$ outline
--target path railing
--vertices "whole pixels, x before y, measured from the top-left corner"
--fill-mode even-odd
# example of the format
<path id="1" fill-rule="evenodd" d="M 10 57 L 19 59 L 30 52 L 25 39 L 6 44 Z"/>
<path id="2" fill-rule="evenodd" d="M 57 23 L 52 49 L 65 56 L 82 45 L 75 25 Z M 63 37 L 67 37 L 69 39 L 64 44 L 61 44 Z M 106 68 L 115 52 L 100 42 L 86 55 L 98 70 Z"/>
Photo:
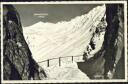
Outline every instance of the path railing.
<path id="1" fill-rule="evenodd" d="M 83 55 L 77 55 L 75 56 L 67 56 L 55 58 L 48 59 L 37 63 L 40 63 L 38 64 L 44 63 L 41 65 L 48 67 L 49 67 L 53 64 L 50 64 L 50 62 L 53 63 L 57 62 L 55 63 L 59 64 L 59 66 L 63 65 L 61 64 L 65 62 L 62 61 L 68 62 L 72 62 L 72 64 L 74 60 L 76 62 L 83 59 Z M 55 60 L 57 60 L 59 61 L 51 62 Z M 67 59 L 65 61 L 65 58 L 69 58 Z M 69 59 L 70 58 L 72 59 Z M 77 58 L 79 59 L 76 59 Z"/>

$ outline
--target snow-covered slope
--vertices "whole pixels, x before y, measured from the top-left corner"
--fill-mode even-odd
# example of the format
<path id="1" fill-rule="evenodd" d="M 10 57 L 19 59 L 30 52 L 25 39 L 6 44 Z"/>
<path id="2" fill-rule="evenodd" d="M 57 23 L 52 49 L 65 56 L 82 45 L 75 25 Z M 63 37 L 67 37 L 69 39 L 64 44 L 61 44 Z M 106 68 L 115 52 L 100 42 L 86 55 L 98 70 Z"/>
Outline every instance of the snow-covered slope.
<path id="1" fill-rule="evenodd" d="M 84 73 L 78 69 L 77 63 L 73 62 L 73 63 L 63 65 L 65 66 L 62 65 L 61 67 L 54 65 L 55 66 L 45 68 L 45 71 L 48 77 L 48 79 L 64 80 L 79 80 L 77 79 L 82 80 L 89 80 L 89 77 Z"/>
<path id="2" fill-rule="evenodd" d="M 87 14 L 86 14 L 79 16 L 76 17 L 67 22 L 68 21 L 63 21 L 56 23 L 57 24 L 46 22 L 48 23 L 40 22 L 39 22 L 31 26 L 27 27 L 24 28 L 24 35 L 27 42 L 28 43 L 33 55 L 33 57 L 37 62 L 41 62 L 40 61 L 56 57 L 71 56 L 82 54 L 86 48 L 86 47 L 90 41 L 90 40 L 92 37 L 92 33 L 94 32 L 97 25 L 100 21 L 104 15 L 105 13 L 105 5 L 101 6 L 99 6 L 93 9 Z"/>

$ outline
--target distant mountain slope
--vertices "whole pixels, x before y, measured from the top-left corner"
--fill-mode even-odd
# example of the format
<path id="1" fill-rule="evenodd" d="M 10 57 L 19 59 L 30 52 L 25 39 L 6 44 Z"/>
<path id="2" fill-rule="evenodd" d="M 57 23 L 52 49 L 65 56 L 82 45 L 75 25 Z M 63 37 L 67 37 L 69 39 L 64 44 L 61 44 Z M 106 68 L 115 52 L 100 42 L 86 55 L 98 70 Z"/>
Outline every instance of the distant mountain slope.
<path id="1" fill-rule="evenodd" d="M 72 20 L 68 22 L 64 21 L 56 23 L 57 24 L 49 23 L 39 22 L 31 26 L 27 27 L 24 28 L 24 34 L 25 38 L 27 41 L 32 52 L 33 57 L 36 61 L 40 61 L 51 58 L 65 56 L 73 55 L 84 54 L 82 53 L 86 50 L 85 49 L 89 43 L 92 36 L 93 32 L 95 32 L 96 27 L 100 22 L 103 17 L 104 17 L 105 13 L 105 5 L 101 5 L 103 6 L 98 6 L 90 11 L 88 14 L 85 14 L 72 19 Z"/>

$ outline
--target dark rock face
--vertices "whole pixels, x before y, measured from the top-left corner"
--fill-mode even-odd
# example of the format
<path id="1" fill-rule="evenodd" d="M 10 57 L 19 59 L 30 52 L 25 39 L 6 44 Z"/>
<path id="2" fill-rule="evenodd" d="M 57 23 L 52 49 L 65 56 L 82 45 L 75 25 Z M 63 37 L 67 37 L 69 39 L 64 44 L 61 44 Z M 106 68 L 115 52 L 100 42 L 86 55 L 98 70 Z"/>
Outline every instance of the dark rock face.
<path id="1" fill-rule="evenodd" d="M 119 4 L 118 5 L 116 4 L 114 5 L 106 5 L 106 20 L 108 25 L 106 29 L 106 33 L 104 39 L 105 39 L 103 45 L 103 51 L 105 51 L 104 56 L 105 60 L 106 60 L 104 68 L 105 70 L 104 74 L 106 78 L 108 72 L 110 71 L 108 70 L 112 71 L 113 76 L 115 71 L 116 66 L 118 66 L 118 63 L 122 56 L 123 59 L 124 57 L 124 53 L 123 55 L 124 51 L 123 49 L 124 47 L 124 19 L 123 15 L 124 17 L 123 8 L 124 8 L 123 5 Z M 120 71 L 123 71 L 123 73 L 125 69 L 120 67 Z M 120 64 L 124 65 L 124 62 L 123 62 Z M 125 76 L 121 77 L 119 78 L 125 78 L 123 77 Z"/>
<path id="2" fill-rule="evenodd" d="M 33 60 L 32 55 L 26 42 L 23 35 L 23 32 L 21 24 L 19 15 L 15 8 L 11 5 L 4 5 L 4 15 L 3 20 L 4 18 L 3 25 L 3 56 L 3 70 L 4 80 L 21 80 L 38 79 L 43 79 L 47 76 L 46 75 L 43 69 L 39 67 L 37 63 Z"/>
<path id="3" fill-rule="evenodd" d="M 113 78 L 113 75 L 119 73 L 117 74 L 122 73 L 124 73 L 124 66 L 123 68 L 118 66 L 118 64 L 122 65 L 122 66 L 124 65 L 124 61 L 123 61 L 119 63 L 120 59 L 125 60 L 121 58 L 124 58 L 124 53 L 123 55 L 124 51 L 123 49 L 124 47 L 124 24 L 123 5 L 119 4 L 111 5 L 107 4 L 109 5 L 106 5 L 106 16 L 107 26 L 105 35 L 104 40 L 104 41 L 101 51 L 100 51 L 94 56 L 98 56 L 102 55 L 105 60 L 104 65 L 104 71 L 103 75 L 104 73 L 104 78 Z M 124 78 L 124 75 L 120 74 L 120 77 L 118 76 L 119 77 L 114 76 L 114 78 L 120 78 L 118 79 L 123 78 Z M 117 70 L 117 65 L 119 69 L 120 67 L 120 72 L 118 68 L 118 73 Z M 109 74 L 107 73 L 111 72 L 111 74 Z"/>

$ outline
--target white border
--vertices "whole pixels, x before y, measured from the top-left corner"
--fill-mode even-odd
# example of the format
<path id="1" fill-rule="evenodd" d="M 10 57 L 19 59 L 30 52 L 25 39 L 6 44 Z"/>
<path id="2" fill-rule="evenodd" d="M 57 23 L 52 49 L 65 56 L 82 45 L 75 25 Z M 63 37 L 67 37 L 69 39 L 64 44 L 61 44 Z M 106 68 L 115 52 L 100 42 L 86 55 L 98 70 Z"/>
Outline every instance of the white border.
<path id="1" fill-rule="evenodd" d="M 1 2 L 1 82 L 4 83 L 70 83 L 68 82 L 72 83 L 76 83 L 80 82 L 78 83 L 82 82 L 80 83 L 85 82 L 89 83 L 96 82 L 127 82 L 127 1 L 60 1 L 62 2 L 56 1 L 57 2 L 50 1 L 52 2 Z M 3 65 L 2 67 L 3 63 L 3 45 L 2 47 L 3 43 L 3 23 L 2 25 L 3 21 L 3 12 L 2 14 L 3 10 L 3 5 L 6 4 L 120 4 L 118 3 L 123 4 L 124 4 L 124 25 L 125 23 L 124 28 L 125 28 L 124 31 L 124 36 L 125 42 L 124 40 L 125 45 L 124 43 L 125 49 L 125 79 L 119 79 L 103 80 L 12 80 L 6 81 L 8 80 L 3 80 Z"/>
<path id="2" fill-rule="evenodd" d="M 1 83 L 3 79 L 3 23 L 2 25 L 3 21 L 3 11 L 2 13 L 3 9 L 2 3 L 0 3 L 1 7 Z"/>
<path id="3" fill-rule="evenodd" d="M 125 77 L 128 82 L 128 62 L 127 58 L 128 60 L 127 55 L 128 51 L 127 50 L 127 1 L 124 5 L 124 38 L 125 42 L 124 40 L 125 44 L 124 42 L 125 52 Z"/>

